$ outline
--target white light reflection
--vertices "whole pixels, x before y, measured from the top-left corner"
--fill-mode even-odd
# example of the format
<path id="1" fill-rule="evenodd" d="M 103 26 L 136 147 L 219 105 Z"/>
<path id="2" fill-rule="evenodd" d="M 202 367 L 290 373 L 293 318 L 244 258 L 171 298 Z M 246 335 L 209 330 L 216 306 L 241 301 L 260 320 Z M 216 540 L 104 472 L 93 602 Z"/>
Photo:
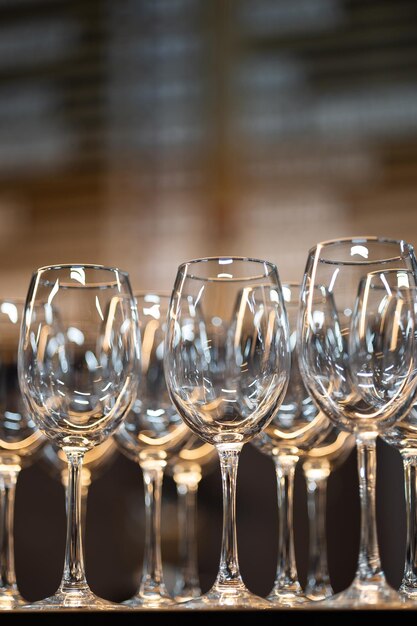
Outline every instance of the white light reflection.
<path id="1" fill-rule="evenodd" d="M 54 297 L 59 289 L 59 279 L 57 279 L 48 297 L 48 298 L 47 302 L 50 307 Z"/>
<path id="2" fill-rule="evenodd" d="M 164 416 L 165 410 L 163 409 L 158 409 L 154 410 L 150 409 L 147 409 L 146 413 L 151 417 L 161 417 L 163 414 Z"/>
<path id="3" fill-rule="evenodd" d="M 284 286 L 282 287 L 283 297 L 285 302 L 291 302 L 291 290 L 288 286 Z M 275 301 L 277 302 L 278 301 L 277 298 L 278 295 L 275 291 L 274 293 L 276 294 L 276 299 L 274 300 L 272 298 L 272 296 L 273 290 L 271 290 L 271 301 Z"/>
<path id="4" fill-rule="evenodd" d="M 369 252 L 367 247 L 363 245 L 353 245 L 351 248 L 351 256 L 359 255 L 366 259 L 368 259 L 369 255 Z"/>
<path id="5" fill-rule="evenodd" d="M 279 303 L 279 299 L 278 292 L 275 290 L 277 289 L 270 289 L 270 298 L 271 302 Z M 290 290 L 290 294 L 291 296 L 291 292 Z"/>
<path id="6" fill-rule="evenodd" d="M 204 284 L 199 291 L 199 292 L 196 299 L 194 303 L 194 309 L 196 309 L 198 303 L 202 295 L 205 288 Z"/>
<path id="7" fill-rule="evenodd" d="M 116 280 L 117 284 L 117 288 L 120 294 L 121 291 L 121 287 L 119 273 L 116 269 L 115 271 Z"/>
<path id="8" fill-rule="evenodd" d="M 328 290 L 331 293 L 333 290 L 334 285 L 338 274 L 340 270 L 340 268 L 337 268 L 334 272 L 331 279 Z"/>
<path id="9" fill-rule="evenodd" d="M 104 317 L 99 301 L 98 296 L 96 296 L 95 300 L 96 304 L 96 308 L 102 321 L 104 321 Z"/>
<path id="10" fill-rule="evenodd" d="M 295 349 L 297 342 L 297 332 L 295 331 L 290 335 L 289 342 L 290 346 L 290 350 L 293 351 Z"/>
<path id="11" fill-rule="evenodd" d="M 9 411 L 6 410 L 4 414 L 7 419 L 14 421 L 19 421 L 21 420 L 21 416 L 20 413 L 17 413 Z"/>
<path id="12" fill-rule="evenodd" d="M 324 312 L 317 310 L 316 309 L 313 313 L 312 317 L 313 319 L 313 323 L 320 328 L 322 328 L 324 321 Z"/>
<path id="13" fill-rule="evenodd" d="M 45 315 L 45 319 L 47 324 L 52 325 L 53 323 L 53 310 L 51 305 L 50 304 L 46 304 L 44 305 Z"/>
<path id="14" fill-rule="evenodd" d="M 155 304 L 159 304 L 160 302 L 160 298 L 158 295 L 152 294 L 146 294 L 144 297 L 144 301 L 146 302 L 150 302 Z"/>
<path id="15" fill-rule="evenodd" d="M 233 259 L 227 258 L 229 259 L 219 259 L 219 265 L 233 264 Z"/>
<path id="16" fill-rule="evenodd" d="M 233 277 L 233 275 L 232 274 L 224 273 L 219 273 L 217 276 L 217 278 L 225 278 L 232 279 Z"/>
<path id="17" fill-rule="evenodd" d="M 17 307 L 13 303 L 7 302 L 3 302 L 1 305 L 1 312 L 8 316 L 10 320 L 13 324 L 16 324 L 18 320 L 18 312 Z"/>
<path id="18" fill-rule="evenodd" d="M 70 273 L 70 278 L 74 280 L 85 286 L 85 270 L 81 267 L 72 267 Z"/>
<path id="19" fill-rule="evenodd" d="M 86 351 L 85 356 L 85 358 L 89 371 L 94 371 L 99 368 L 99 363 L 96 357 L 92 351 Z"/>
<path id="20" fill-rule="evenodd" d="M 143 310 L 144 315 L 148 315 L 153 317 L 154 319 L 159 320 L 160 318 L 160 308 L 159 304 L 154 304 L 153 306 L 149 307 L 144 307 Z"/>
<path id="21" fill-rule="evenodd" d="M 80 346 L 84 344 L 84 335 L 82 331 L 77 328 L 73 327 L 69 327 L 67 333 L 68 339 L 73 342 Z"/>
<path id="22" fill-rule="evenodd" d="M 392 292 L 390 287 L 383 273 L 381 273 L 380 276 L 381 280 L 384 285 L 389 296 L 392 296 Z"/>
<path id="23" fill-rule="evenodd" d="M 397 284 L 399 288 L 402 287 L 408 288 L 410 287 L 408 274 L 405 272 L 398 272 L 397 277 Z"/>

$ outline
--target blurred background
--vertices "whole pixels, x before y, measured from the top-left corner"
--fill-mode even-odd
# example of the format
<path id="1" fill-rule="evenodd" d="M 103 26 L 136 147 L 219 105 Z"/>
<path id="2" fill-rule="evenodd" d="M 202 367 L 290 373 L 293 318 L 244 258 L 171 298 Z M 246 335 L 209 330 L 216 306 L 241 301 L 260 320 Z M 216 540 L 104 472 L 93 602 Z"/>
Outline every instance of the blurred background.
<path id="1" fill-rule="evenodd" d="M 320 240 L 351 235 L 382 235 L 417 242 L 417 3 L 411 0 L 275 0 L 0 0 L 0 296 L 24 296 L 34 267 L 63 262 L 87 262 L 117 265 L 129 271 L 134 289 L 170 289 L 179 263 L 186 259 L 217 254 L 255 256 L 277 262 L 282 280 L 301 280 L 308 248 Z M 131 595 L 137 586 L 143 551 L 143 493 L 140 470 L 121 456 L 91 487 L 87 535 L 87 570 L 91 587 L 102 596 L 121 601 Z M 23 471 L 17 489 L 16 532 L 16 563 L 19 588 L 28 599 L 38 599 L 55 591 L 62 571 L 65 535 L 64 490 L 37 465 Z M 238 532 L 242 573 L 249 588 L 263 596 L 270 590 L 276 565 L 277 523 L 274 470 L 271 461 L 247 445 L 241 459 L 238 494 Z M 328 510 L 329 563 L 335 591 L 345 587 L 354 576 L 360 527 L 355 454 L 330 478 Z M 397 586 L 402 576 L 405 525 L 401 462 L 398 454 L 383 444 L 379 447 L 378 516 L 382 556 L 389 580 Z M 221 526 L 220 474 L 215 470 L 200 486 L 200 570 L 204 590 L 213 582 L 218 562 Z M 177 558 L 175 488 L 167 479 L 164 504 L 163 552 L 169 584 Z M 306 566 L 307 522 L 303 479 L 296 477 L 296 548 L 302 582 Z"/>

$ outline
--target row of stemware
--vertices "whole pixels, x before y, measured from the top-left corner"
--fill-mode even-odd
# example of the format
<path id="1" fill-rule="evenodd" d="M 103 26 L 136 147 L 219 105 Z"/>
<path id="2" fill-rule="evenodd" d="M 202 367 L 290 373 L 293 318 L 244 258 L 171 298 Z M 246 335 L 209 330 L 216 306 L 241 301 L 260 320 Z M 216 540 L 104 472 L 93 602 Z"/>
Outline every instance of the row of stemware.
<path id="1" fill-rule="evenodd" d="M 127 274 L 116 269 L 75 264 L 42 268 L 34 274 L 27 297 L 20 335 L 19 380 L 26 408 L 28 429 L 35 423 L 45 436 L 65 453 L 68 460 L 67 510 L 68 519 L 67 546 L 61 589 L 51 598 L 29 605 L 28 609 L 67 608 L 110 609 L 116 606 L 94 596 L 87 585 L 83 564 L 81 486 L 83 456 L 114 434 L 121 448 L 142 466 L 148 502 L 148 534 L 157 531 L 162 477 L 169 453 L 182 449 L 191 432 L 218 451 L 223 480 L 224 524 L 219 574 L 210 592 L 183 605 L 189 608 L 235 607 L 270 608 L 272 604 L 247 591 L 239 572 L 235 523 L 235 498 L 237 466 L 241 447 L 250 440 L 273 457 L 277 469 L 280 522 L 280 548 L 277 577 L 270 599 L 292 604 L 306 600 L 296 577 L 291 527 L 291 495 L 295 462 L 309 450 L 330 447 L 335 463 L 343 457 L 336 450 L 349 450 L 355 437 L 358 449 L 362 522 L 361 545 L 357 575 L 349 589 L 325 601 L 335 606 L 400 602 L 398 594 L 387 585 L 379 560 L 375 521 L 375 443 L 378 435 L 384 435 L 410 458 L 414 449 L 412 411 L 416 382 L 415 358 L 416 266 L 413 248 L 404 242 L 371 238 L 358 238 L 318 244 L 310 253 L 299 297 L 297 285 L 280 284 L 276 267 L 267 261 L 230 257 L 196 260 L 179 266 L 166 316 L 161 309 L 161 295 L 147 293 L 140 304 L 133 296 Z M 144 595 L 170 601 L 163 584 L 160 554 L 151 540 L 140 588 L 130 605 L 142 607 Z M 310 476 L 318 468 L 310 458 Z"/>

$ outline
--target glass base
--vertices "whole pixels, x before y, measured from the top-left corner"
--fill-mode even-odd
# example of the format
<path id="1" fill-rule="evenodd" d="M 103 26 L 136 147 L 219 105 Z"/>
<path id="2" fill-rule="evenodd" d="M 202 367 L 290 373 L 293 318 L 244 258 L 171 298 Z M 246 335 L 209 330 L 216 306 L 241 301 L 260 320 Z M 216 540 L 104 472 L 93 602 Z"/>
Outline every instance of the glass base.
<path id="1" fill-rule="evenodd" d="M 201 596 L 201 589 L 199 588 L 194 588 L 192 589 L 185 589 L 174 594 L 174 598 L 175 602 L 180 603 L 182 603 L 190 601 Z"/>
<path id="2" fill-rule="evenodd" d="M 237 585 L 215 584 L 212 589 L 202 596 L 179 605 L 181 608 L 195 610 L 217 610 L 221 609 L 240 610 L 248 610 L 273 609 L 272 603 L 250 592 L 243 584 Z"/>
<path id="3" fill-rule="evenodd" d="M 135 596 L 123 602 L 123 606 L 127 606 L 133 609 L 155 609 L 159 610 L 164 609 L 171 609 L 176 606 L 176 601 L 167 594 L 163 595 L 155 593 L 149 593 L 145 594 L 137 593 Z"/>
<path id="4" fill-rule="evenodd" d="M 306 595 L 309 600 L 316 601 L 322 601 L 333 596 L 334 594 L 332 587 L 329 585 L 323 584 L 316 587 L 306 588 Z"/>
<path id="5" fill-rule="evenodd" d="M 308 597 L 304 593 L 299 583 L 295 583 L 286 587 L 274 587 L 266 599 L 274 606 L 292 607 L 300 605 L 310 601 Z"/>
<path id="6" fill-rule="evenodd" d="M 85 589 L 79 589 L 65 592 L 59 589 L 54 595 L 42 600 L 21 606 L 23 610 L 38 611 L 73 610 L 75 609 L 97 611 L 106 611 L 121 610 L 121 605 L 108 601 L 98 597 L 89 588 Z"/>
<path id="7" fill-rule="evenodd" d="M 318 608 L 355 608 L 353 609 L 368 608 L 382 609 L 391 608 L 401 608 L 403 604 L 400 594 L 387 583 L 384 577 L 376 577 L 367 582 L 355 579 L 351 585 L 345 590 L 321 602 L 313 603 Z"/>
<path id="8" fill-rule="evenodd" d="M 399 593 L 404 603 L 413 602 L 417 603 L 417 588 L 414 584 L 405 582 L 403 581 L 399 589 Z"/>
<path id="9" fill-rule="evenodd" d="M 0 611 L 8 611 L 16 609 L 21 607 L 28 602 L 22 597 L 17 589 L 9 588 L 0 588 Z"/>

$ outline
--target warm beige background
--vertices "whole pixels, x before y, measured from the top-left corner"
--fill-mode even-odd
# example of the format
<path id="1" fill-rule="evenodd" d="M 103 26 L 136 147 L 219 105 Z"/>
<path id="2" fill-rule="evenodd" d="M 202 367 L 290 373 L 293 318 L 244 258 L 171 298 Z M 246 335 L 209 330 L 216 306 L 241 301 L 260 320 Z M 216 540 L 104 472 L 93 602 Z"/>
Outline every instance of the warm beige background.
<path id="1" fill-rule="evenodd" d="M 170 288 L 179 262 L 199 256 L 223 254 L 253 255 L 277 262 L 283 278 L 298 279 L 302 275 L 307 249 L 318 241 L 339 236 L 373 234 L 417 240 L 417 43 L 416 8 L 414 2 L 365 2 L 326 0 L 205 2 L 201 0 L 148 1 L 128 0 L 119 3 L 92 0 L 69 2 L 0 3 L 0 271 L 0 295 L 24 294 L 31 271 L 41 265 L 69 261 L 114 264 L 130 270 L 135 288 Z"/>

